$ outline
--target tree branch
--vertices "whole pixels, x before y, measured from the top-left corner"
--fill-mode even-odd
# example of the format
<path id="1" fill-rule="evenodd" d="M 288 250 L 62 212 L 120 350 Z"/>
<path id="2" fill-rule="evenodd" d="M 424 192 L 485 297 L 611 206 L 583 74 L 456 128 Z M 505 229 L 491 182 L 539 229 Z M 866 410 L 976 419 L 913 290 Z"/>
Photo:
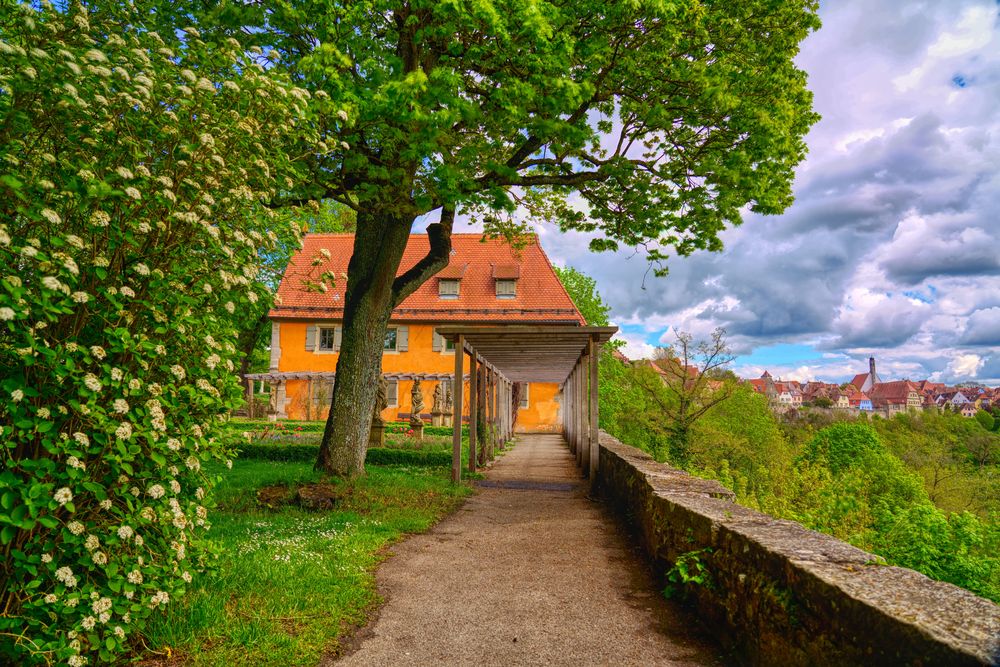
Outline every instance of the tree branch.
<path id="1" fill-rule="evenodd" d="M 428 225 L 426 232 L 429 238 L 430 246 L 427 255 L 411 268 L 396 278 L 393 284 L 393 307 L 397 306 L 427 280 L 446 266 L 450 258 L 451 250 L 451 237 L 455 214 L 455 209 L 453 205 L 446 205 L 442 207 L 439 222 Z"/>

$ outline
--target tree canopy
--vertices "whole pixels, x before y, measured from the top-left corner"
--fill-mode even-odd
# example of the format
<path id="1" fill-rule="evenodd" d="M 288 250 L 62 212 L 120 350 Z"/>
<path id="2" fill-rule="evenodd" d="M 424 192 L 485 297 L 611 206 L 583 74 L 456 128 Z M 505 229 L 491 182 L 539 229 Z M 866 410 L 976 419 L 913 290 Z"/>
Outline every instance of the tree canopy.
<path id="1" fill-rule="evenodd" d="M 720 231 L 740 222 L 743 210 L 777 214 L 790 204 L 793 169 L 805 156 L 804 134 L 817 119 L 803 73 L 793 63 L 800 41 L 818 25 L 816 0 L 721 2 L 697 0 L 625 3 L 594 0 L 569 3 L 541 0 L 442 2 L 436 0 L 290 1 L 277 6 L 257 3 L 143 0 L 181 49 L 186 39 L 178 27 L 192 21 L 211 40 L 235 39 L 256 52 L 268 71 L 285 71 L 311 94 L 310 109 L 320 141 L 300 148 L 309 161 L 307 176 L 287 186 L 281 197 L 287 204 L 331 199 L 357 211 L 357 229 L 343 304 L 343 335 L 329 420 L 317 466 L 334 474 L 361 474 L 382 351 L 380 342 L 393 308 L 449 262 L 454 217 L 461 212 L 482 223 L 487 234 L 516 238 L 533 219 L 589 233 L 591 250 L 641 246 L 662 273 L 667 254 L 721 249 Z M 437 221 L 428 225 L 429 251 L 413 267 L 397 272 L 415 219 L 437 210 Z"/>

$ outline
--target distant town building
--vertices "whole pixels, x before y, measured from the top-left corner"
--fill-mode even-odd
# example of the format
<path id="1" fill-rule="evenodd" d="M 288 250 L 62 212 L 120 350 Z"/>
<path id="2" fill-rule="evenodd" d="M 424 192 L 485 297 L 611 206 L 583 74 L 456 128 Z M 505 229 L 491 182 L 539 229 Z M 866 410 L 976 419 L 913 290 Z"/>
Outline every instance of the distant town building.
<path id="1" fill-rule="evenodd" d="M 869 373 L 859 374 L 854 377 L 850 383 L 865 393 L 869 393 L 875 385 L 881 382 L 876 372 L 875 357 L 869 357 Z"/>

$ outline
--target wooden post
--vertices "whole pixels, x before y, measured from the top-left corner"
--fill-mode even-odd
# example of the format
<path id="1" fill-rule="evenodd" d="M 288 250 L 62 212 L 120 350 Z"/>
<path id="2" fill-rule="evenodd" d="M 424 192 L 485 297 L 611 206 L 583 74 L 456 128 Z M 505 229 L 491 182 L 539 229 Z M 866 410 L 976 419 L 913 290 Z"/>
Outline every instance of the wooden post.
<path id="1" fill-rule="evenodd" d="M 571 452 L 575 454 L 574 440 L 575 418 L 574 401 L 575 403 L 575 366 L 573 371 L 570 375 L 567 382 L 567 398 L 568 408 L 567 417 L 568 427 L 567 431 L 568 435 L 567 439 L 570 447 Z"/>
<path id="2" fill-rule="evenodd" d="M 480 360 L 480 364 L 477 371 L 477 412 L 476 414 L 477 426 L 481 421 L 485 428 L 486 423 L 485 412 L 486 401 L 487 369 L 484 360 Z M 489 451 L 488 446 L 487 431 L 483 431 L 478 436 L 479 440 L 478 453 L 480 465 L 485 465 L 488 461 Z"/>
<path id="3" fill-rule="evenodd" d="M 254 416 L 254 382 L 251 378 L 247 380 L 248 386 L 248 418 L 253 420 Z"/>
<path id="4" fill-rule="evenodd" d="M 580 374 L 581 372 L 581 400 L 580 404 L 581 416 L 581 456 L 580 460 L 582 473 L 586 475 L 589 469 L 589 437 L 590 433 L 589 418 L 589 356 L 585 353 L 581 363 Z"/>
<path id="5" fill-rule="evenodd" d="M 462 420 L 464 398 L 463 394 L 464 362 L 464 336 L 460 334 L 455 337 L 455 368 L 453 393 L 454 397 L 453 442 L 452 483 L 459 483 L 461 479 Z"/>
<path id="6" fill-rule="evenodd" d="M 599 440 L 599 425 L 598 421 L 599 413 L 599 396 L 598 347 L 596 337 L 592 337 L 588 344 L 590 361 L 590 393 L 589 402 L 590 442 L 589 477 L 592 487 L 596 484 L 600 453 Z"/>
<path id="7" fill-rule="evenodd" d="M 500 409 L 502 428 L 502 435 L 503 443 L 506 444 L 509 440 L 508 431 L 507 406 L 509 405 L 508 390 L 508 381 L 504 378 L 501 385 L 501 411 Z"/>
<path id="8" fill-rule="evenodd" d="M 583 357 L 576 360 L 576 465 L 578 466 L 583 463 L 584 426 L 583 421 L 583 372 L 581 374 Z"/>
<path id="9" fill-rule="evenodd" d="M 569 403 L 570 407 L 569 412 L 569 440 L 571 452 L 575 454 L 576 450 L 576 444 L 575 440 L 576 434 L 576 368 L 575 366 L 570 376 L 569 385 Z"/>
<path id="10" fill-rule="evenodd" d="M 478 408 L 477 403 L 478 394 L 477 379 L 478 372 L 477 365 L 477 357 L 474 351 L 470 356 L 470 382 L 469 399 L 470 411 L 469 434 L 469 457 L 468 466 L 470 472 L 475 472 L 477 463 L 477 452 L 478 426 L 475 417 Z"/>
<path id="11" fill-rule="evenodd" d="M 487 366 L 485 381 L 485 415 L 484 420 L 486 427 L 486 433 L 488 452 L 488 456 L 491 461 L 495 456 L 495 440 L 494 442 L 495 430 L 493 427 L 493 404 L 494 382 L 494 374 L 492 368 Z"/>

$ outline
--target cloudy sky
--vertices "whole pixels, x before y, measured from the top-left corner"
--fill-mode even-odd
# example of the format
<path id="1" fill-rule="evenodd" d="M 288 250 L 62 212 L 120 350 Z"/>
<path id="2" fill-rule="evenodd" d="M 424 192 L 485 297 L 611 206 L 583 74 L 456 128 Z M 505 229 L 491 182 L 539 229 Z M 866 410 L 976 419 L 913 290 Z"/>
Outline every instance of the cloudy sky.
<path id="1" fill-rule="evenodd" d="M 725 251 L 672 260 L 668 278 L 652 278 L 641 254 L 589 254 L 583 234 L 562 234 L 548 225 L 538 229 L 546 250 L 555 263 L 575 266 L 595 278 L 633 357 L 647 356 L 655 345 L 672 340 L 674 328 L 703 336 L 717 326 L 725 326 L 737 358 L 735 371 L 752 378 L 766 369 L 780 378 L 843 381 L 866 369 L 869 354 L 877 357 L 881 377 L 1000 383 L 1000 4 L 995 0 L 842 0 L 821 3 L 822 29 L 805 40 L 798 61 L 807 74 L 821 120 L 806 138 L 811 152 L 797 172 L 795 204 L 780 216 L 748 216 L 742 226 L 724 233 Z"/>

